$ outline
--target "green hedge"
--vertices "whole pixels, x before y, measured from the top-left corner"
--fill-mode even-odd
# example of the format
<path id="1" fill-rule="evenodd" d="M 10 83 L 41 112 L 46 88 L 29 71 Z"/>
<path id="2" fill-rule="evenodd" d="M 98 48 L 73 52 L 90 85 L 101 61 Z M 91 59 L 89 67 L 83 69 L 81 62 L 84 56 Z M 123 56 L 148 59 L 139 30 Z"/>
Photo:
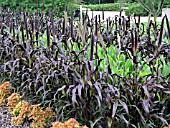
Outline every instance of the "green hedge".
<path id="1" fill-rule="evenodd" d="M 115 3 L 113 4 L 106 4 L 90 5 L 83 5 L 84 8 L 89 8 L 93 11 L 102 11 L 100 10 L 109 11 L 120 11 L 120 8 L 123 7 L 127 7 L 129 8 L 125 10 L 126 15 L 132 15 L 134 13 L 138 15 L 145 16 L 147 16 L 147 12 L 140 4 L 136 3 L 129 3 L 122 5 L 118 4 L 120 3 Z"/>
<path id="2" fill-rule="evenodd" d="M 89 8 L 93 11 L 103 11 L 101 10 L 108 11 L 119 11 L 120 9 L 121 8 L 119 3 L 116 3 L 112 4 L 103 4 L 89 5 L 83 5 L 84 8 Z"/>
<path id="3" fill-rule="evenodd" d="M 170 5 L 165 5 L 164 8 L 170 8 Z"/>
<path id="4" fill-rule="evenodd" d="M 72 3 L 68 0 L 54 0 L 54 3 L 56 4 L 52 4 L 52 0 L 39 0 L 38 3 L 38 7 L 39 11 L 42 11 L 43 2 L 45 5 L 44 4 L 45 8 L 45 12 L 47 12 L 49 10 L 54 11 L 54 6 L 56 6 L 56 16 L 59 17 L 63 15 L 63 11 L 64 11 L 67 4 L 68 4 L 68 12 L 70 16 L 72 10 L 73 11 L 74 11 L 79 8 L 79 5 L 74 4 Z M 2 0 L 4 1 L 0 1 L 0 6 L 3 7 L 8 6 L 12 7 L 13 11 L 18 11 L 19 9 L 24 10 L 22 9 L 27 8 L 27 12 L 33 13 L 36 12 L 37 5 L 36 1 L 32 0 L 22 0 L 24 1 L 16 0 L 11 1 L 9 0 Z"/>
<path id="5" fill-rule="evenodd" d="M 143 16 L 147 16 L 149 14 L 147 12 L 140 4 L 136 3 L 132 3 L 128 5 L 128 9 L 126 11 L 125 9 L 125 14 L 128 15 L 132 15 L 133 13 L 139 15 Z"/>

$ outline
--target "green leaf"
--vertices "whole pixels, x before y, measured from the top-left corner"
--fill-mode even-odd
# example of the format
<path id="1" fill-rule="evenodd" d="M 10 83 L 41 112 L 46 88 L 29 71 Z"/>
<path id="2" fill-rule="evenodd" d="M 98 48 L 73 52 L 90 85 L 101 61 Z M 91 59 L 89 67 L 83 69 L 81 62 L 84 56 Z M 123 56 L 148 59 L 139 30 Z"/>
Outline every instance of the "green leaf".
<path id="1" fill-rule="evenodd" d="M 149 66 L 148 65 L 144 65 L 143 70 L 141 72 L 140 70 L 139 77 L 141 77 L 151 74 L 151 71 Z"/>
<path id="2" fill-rule="evenodd" d="M 119 63 L 119 67 L 122 68 L 124 67 L 125 63 L 125 61 L 120 61 Z"/>
<path id="3" fill-rule="evenodd" d="M 133 71 L 133 63 L 131 59 L 128 59 L 125 64 L 125 68 L 127 72 L 128 70 L 131 74 Z"/>
<path id="4" fill-rule="evenodd" d="M 123 54 L 121 54 L 119 58 L 119 60 L 124 61 L 125 61 L 125 55 Z"/>
<path id="5" fill-rule="evenodd" d="M 165 59 L 162 54 L 160 57 L 160 59 L 163 63 L 165 60 Z"/>
<path id="6" fill-rule="evenodd" d="M 156 94 L 158 98 L 158 101 L 161 101 L 160 94 L 158 93 Z"/>
<path id="7" fill-rule="evenodd" d="M 170 66 L 166 65 L 163 67 L 162 76 L 164 77 L 168 76 L 168 75 L 170 72 Z"/>
<path id="8" fill-rule="evenodd" d="M 118 74 L 119 74 L 119 72 L 117 68 L 113 68 L 112 71 L 113 73 Z"/>
<path id="9" fill-rule="evenodd" d="M 124 76 L 125 74 L 124 70 L 122 69 L 119 70 L 121 76 Z"/>

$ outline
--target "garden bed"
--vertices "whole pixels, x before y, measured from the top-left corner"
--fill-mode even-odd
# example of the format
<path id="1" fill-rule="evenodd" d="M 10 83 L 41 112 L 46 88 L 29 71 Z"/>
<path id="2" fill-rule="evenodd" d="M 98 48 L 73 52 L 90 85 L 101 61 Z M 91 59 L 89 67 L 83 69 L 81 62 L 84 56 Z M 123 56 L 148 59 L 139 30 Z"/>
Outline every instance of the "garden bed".
<path id="1" fill-rule="evenodd" d="M 9 111 L 13 113 L 15 123 L 20 119 L 27 119 L 35 123 L 39 124 L 36 117 L 43 117 L 44 127 L 48 121 L 46 108 L 50 108 L 55 112 L 54 119 L 62 122 L 56 122 L 56 125 L 65 126 L 69 123 L 78 121 L 82 125 L 86 125 L 91 128 L 96 127 L 106 127 L 110 128 L 115 127 L 163 127 L 170 124 L 170 112 L 169 108 L 170 104 L 170 53 L 170 28 L 167 16 L 164 16 L 160 24 L 150 20 L 145 24 L 140 22 L 140 16 L 125 17 L 120 14 L 113 19 L 107 19 L 104 23 L 98 15 L 94 19 L 89 19 L 88 15 L 84 15 L 79 21 L 75 20 L 73 15 L 69 18 L 66 11 L 64 17 L 59 19 L 54 18 L 54 14 L 50 11 L 48 14 L 40 13 L 31 14 L 24 11 L 20 13 L 7 13 L 3 10 L 0 27 L 0 78 L 2 82 L 10 81 L 10 84 L 13 86 L 12 95 L 2 87 L 0 95 L 2 99 L 0 102 L 5 103 L 4 98 L 8 98 Z M 21 95 L 32 101 L 30 102 L 20 102 Z M 13 95 L 16 99 L 13 103 Z M 32 111 L 33 108 L 38 111 Z M 13 106 L 20 106 L 16 108 Z M 134 22 L 131 22 L 132 18 Z"/>

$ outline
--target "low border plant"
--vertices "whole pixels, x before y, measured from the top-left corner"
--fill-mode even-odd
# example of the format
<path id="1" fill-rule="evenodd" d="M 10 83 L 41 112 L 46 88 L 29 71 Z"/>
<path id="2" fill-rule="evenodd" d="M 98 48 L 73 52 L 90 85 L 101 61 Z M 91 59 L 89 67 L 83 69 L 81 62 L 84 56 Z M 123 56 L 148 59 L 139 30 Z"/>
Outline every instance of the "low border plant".
<path id="1" fill-rule="evenodd" d="M 58 121 L 57 121 L 54 123 L 53 123 L 51 128 L 89 128 L 86 126 L 79 126 L 79 124 L 74 118 L 70 118 L 70 119 L 65 122 L 66 123 L 62 123 Z"/>
<path id="2" fill-rule="evenodd" d="M 12 93 L 11 95 L 11 88 L 13 88 L 10 84 L 9 82 L 4 82 L 0 87 L 0 97 L 1 105 L 6 105 L 8 106 L 9 110 L 10 113 L 12 117 L 11 124 L 14 126 L 22 125 L 26 119 L 32 121 L 31 125 L 31 128 L 43 128 L 47 127 L 47 125 L 51 120 L 53 115 L 55 114 L 52 109 L 48 107 L 44 110 L 40 107 L 40 104 L 32 105 L 31 105 L 27 102 L 23 100 L 21 100 L 22 96 L 19 95 L 21 94 L 16 93 Z M 79 124 L 74 118 L 70 118 L 69 120 L 64 123 L 64 124 L 58 121 L 52 123 L 52 127 L 50 128 L 89 128 L 86 126 L 79 126 Z M 7 105 L 6 101 L 8 101 Z"/>
<path id="3" fill-rule="evenodd" d="M 12 88 L 12 87 L 9 82 L 7 82 L 3 83 L 0 87 L 0 106 L 7 104 L 6 103 L 6 98 L 10 95 L 10 91 Z"/>

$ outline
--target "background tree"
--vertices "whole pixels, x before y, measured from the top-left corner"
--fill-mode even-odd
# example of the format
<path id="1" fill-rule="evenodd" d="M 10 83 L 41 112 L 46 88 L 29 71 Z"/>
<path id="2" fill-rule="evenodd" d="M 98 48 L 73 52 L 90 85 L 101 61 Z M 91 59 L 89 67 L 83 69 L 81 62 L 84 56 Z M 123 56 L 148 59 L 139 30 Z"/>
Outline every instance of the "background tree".
<path id="1" fill-rule="evenodd" d="M 154 16 L 154 20 L 156 23 L 156 20 L 157 16 L 161 13 L 163 6 L 164 0 L 137 0 L 137 2 L 141 4 L 145 10 L 147 10 L 150 14 Z"/>

